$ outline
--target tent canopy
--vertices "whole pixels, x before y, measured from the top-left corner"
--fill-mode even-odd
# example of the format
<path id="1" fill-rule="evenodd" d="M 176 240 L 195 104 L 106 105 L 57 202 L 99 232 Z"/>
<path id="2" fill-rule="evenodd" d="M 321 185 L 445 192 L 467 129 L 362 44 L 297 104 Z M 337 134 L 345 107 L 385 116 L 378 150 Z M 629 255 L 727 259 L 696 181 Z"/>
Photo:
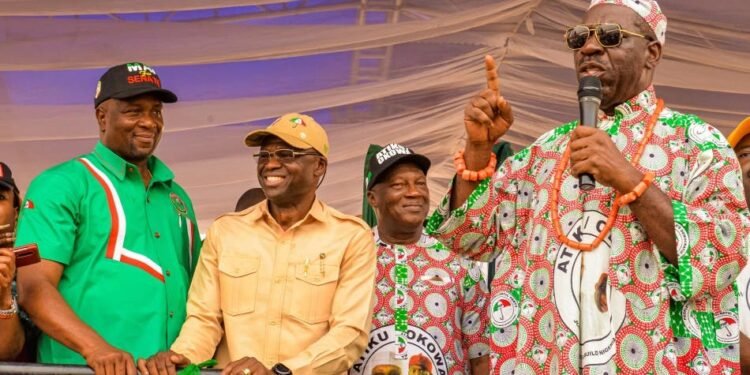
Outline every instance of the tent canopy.
<path id="1" fill-rule="evenodd" d="M 572 55 L 561 42 L 564 28 L 579 21 L 589 2 L 582 0 L 190 0 L 36 1 L 0 0 L 0 158 L 11 166 L 23 192 L 36 174 L 53 165 L 90 150 L 97 139 L 92 101 L 97 79 L 108 66 L 138 60 L 156 68 L 165 86 L 178 94 L 180 102 L 165 107 L 165 132 L 157 153 L 173 170 L 194 201 L 202 230 L 219 214 L 231 210 L 242 191 L 258 185 L 251 153 L 242 143 L 243 135 L 287 112 L 308 112 L 327 128 L 331 144 L 328 176 L 318 192 L 322 199 L 345 212 L 358 215 L 361 207 L 362 165 L 369 144 L 404 143 L 434 160 L 429 176 L 433 205 L 443 194 L 453 173 L 450 155 L 462 145 L 462 110 L 468 98 L 484 86 L 483 56 L 490 53 L 498 60 L 503 93 L 513 105 L 517 123 L 504 138 L 518 150 L 555 125 L 577 118 L 576 85 Z M 747 0 L 721 0 L 721 6 L 701 0 L 660 0 L 669 22 L 665 55 L 656 73 L 657 93 L 675 110 L 697 114 L 727 134 L 750 110 L 750 29 L 746 28 L 750 5 Z"/>

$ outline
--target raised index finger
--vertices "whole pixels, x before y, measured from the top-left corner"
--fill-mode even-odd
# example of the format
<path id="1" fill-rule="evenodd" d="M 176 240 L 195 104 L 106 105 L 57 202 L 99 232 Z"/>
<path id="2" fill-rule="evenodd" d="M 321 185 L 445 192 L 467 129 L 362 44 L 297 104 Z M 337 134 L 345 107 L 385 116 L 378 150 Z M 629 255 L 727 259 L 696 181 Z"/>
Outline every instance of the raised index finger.
<path id="1" fill-rule="evenodd" d="M 500 90 L 500 80 L 497 71 L 497 67 L 494 58 L 490 55 L 485 55 L 485 64 L 487 80 L 487 87 L 492 90 L 499 94 Z"/>

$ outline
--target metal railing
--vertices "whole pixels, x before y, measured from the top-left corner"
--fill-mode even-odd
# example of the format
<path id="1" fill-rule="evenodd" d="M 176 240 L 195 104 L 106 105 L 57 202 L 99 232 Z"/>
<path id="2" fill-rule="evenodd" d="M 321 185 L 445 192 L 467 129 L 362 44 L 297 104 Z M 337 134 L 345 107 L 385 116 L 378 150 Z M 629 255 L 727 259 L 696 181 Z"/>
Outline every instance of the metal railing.
<path id="1" fill-rule="evenodd" d="M 66 365 L 47 365 L 31 363 L 0 362 L 0 374 L 5 375 L 91 375 L 95 372 L 90 368 L 86 366 Z M 213 375 L 219 375 L 222 370 L 208 369 L 202 369 L 200 374 Z"/>

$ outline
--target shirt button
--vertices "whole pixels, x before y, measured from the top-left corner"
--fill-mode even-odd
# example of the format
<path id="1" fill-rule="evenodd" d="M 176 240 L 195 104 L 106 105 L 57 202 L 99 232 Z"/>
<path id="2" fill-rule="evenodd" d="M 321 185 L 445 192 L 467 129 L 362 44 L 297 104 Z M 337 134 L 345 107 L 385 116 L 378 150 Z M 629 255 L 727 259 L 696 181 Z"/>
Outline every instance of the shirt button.
<path id="1" fill-rule="evenodd" d="M 160 234 L 159 232 L 155 232 L 154 235 L 155 238 L 160 238 Z"/>
<path id="2" fill-rule="evenodd" d="M 169 317 L 172 318 L 174 317 L 174 312 L 170 311 L 169 313 Z"/>
<path id="3" fill-rule="evenodd" d="M 270 321 L 269 324 L 273 326 L 274 326 L 278 325 L 278 321 L 272 320 L 274 321 Z"/>
<path id="4" fill-rule="evenodd" d="M 146 202 L 149 203 L 150 203 L 150 197 L 147 197 Z"/>
<path id="5" fill-rule="evenodd" d="M 274 281 L 276 284 L 280 284 L 284 279 L 283 277 L 276 277 L 274 280 Z"/>
<path id="6" fill-rule="evenodd" d="M 128 167 L 127 169 L 129 173 L 130 171 L 132 173 L 134 171 L 132 167 Z"/>
<path id="7" fill-rule="evenodd" d="M 168 270 L 166 270 L 166 276 L 169 276 L 167 277 L 171 276 L 171 272 Z"/>

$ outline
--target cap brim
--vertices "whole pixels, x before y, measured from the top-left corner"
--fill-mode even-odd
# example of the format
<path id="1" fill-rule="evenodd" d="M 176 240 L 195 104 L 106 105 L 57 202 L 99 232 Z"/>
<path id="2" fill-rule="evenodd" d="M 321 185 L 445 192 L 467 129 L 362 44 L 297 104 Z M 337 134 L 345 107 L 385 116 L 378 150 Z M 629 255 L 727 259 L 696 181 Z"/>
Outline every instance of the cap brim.
<path id="1" fill-rule="evenodd" d="M 407 155 L 401 155 L 398 157 L 393 157 L 384 164 L 381 170 L 377 175 L 373 175 L 371 180 L 369 181 L 367 189 L 369 190 L 377 184 L 382 176 L 386 174 L 388 170 L 389 170 L 396 165 L 406 163 L 412 163 L 422 170 L 426 176 L 431 165 L 431 161 L 425 156 L 418 154 L 409 154 Z"/>
<path id="2" fill-rule="evenodd" d="M 426 157 L 422 155 L 418 154 L 411 154 L 413 155 L 408 155 L 398 160 L 399 163 L 407 162 L 411 162 L 415 164 L 426 174 L 431 166 L 431 161 Z"/>
<path id="3" fill-rule="evenodd" d="M 750 134 L 750 117 L 747 117 L 741 122 L 737 126 L 730 134 L 727 138 L 727 140 L 732 148 L 736 147 L 739 143 L 746 135 Z"/>
<path id="4" fill-rule="evenodd" d="M 152 94 L 158 97 L 162 102 L 167 103 L 174 103 L 178 101 L 177 96 L 172 92 L 168 90 L 160 88 L 139 87 L 135 87 L 131 89 L 119 92 L 111 96 L 111 98 L 124 99 L 133 97 L 145 94 Z"/>
<path id="5" fill-rule="evenodd" d="M 7 188 L 17 193 L 18 192 L 18 188 L 12 183 L 8 182 L 4 180 L 0 180 L 0 186 L 6 187 Z"/>
<path id="6" fill-rule="evenodd" d="M 245 142 L 246 146 L 251 147 L 258 147 L 262 144 L 266 137 L 270 136 L 274 136 L 279 138 L 286 143 L 293 147 L 300 149 L 307 149 L 312 147 L 310 145 L 284 133 L 271 131 L 265 129 L 253 131 L 247 134 L 245 138 Z"/>

